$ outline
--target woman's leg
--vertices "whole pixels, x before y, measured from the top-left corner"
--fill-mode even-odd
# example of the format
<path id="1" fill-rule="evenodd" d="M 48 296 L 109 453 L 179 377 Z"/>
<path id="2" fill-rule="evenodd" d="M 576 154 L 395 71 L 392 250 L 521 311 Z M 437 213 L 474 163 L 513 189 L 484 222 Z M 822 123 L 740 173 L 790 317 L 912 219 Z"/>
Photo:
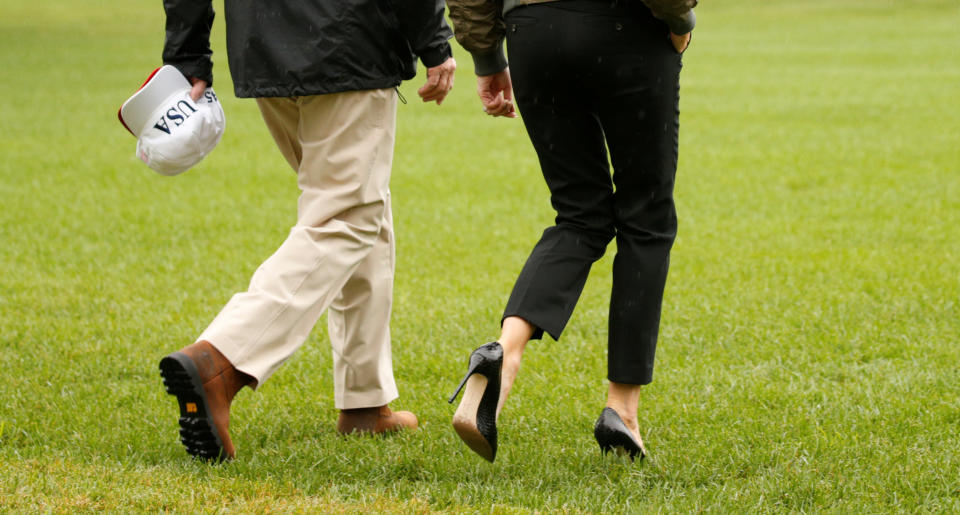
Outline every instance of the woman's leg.
<path id="1" fill-rule="evenodd" d="M 591 101 L 584 101 L 582 87 L 569 77 L 570 50 L 556 45 L 578 28 L 580 17 L 561 10 L 539 7 L 520 8 L 507 20 L 510 25 L 508 40 L 515 97 L 531 141 L 538 155 L 542 173 L 551 193 L 551 202 L 557 214 L 554 225 L 546 229 L 530 255 L 518 277 L 504 312 L 500 342 L 504 352 L 498 413 L 502 407 L 516 377 L 527 340 L 541 338 L 544 330 L 558 340 L 575 307 L 593 263 L 602 257 L 609 242 L 614 235 L 613 190 L 603 133 Z"/>
<path id="2" fill-rule="evenodd" d="M 668 29 L 643 7 L 635 11 L 631 24 L 622 24 L 621 20 L 609 20 L 610 28 L 620 27 L 628 50 L 611 59 L 609 73 L 597 82 L 608 85 L 598 109 L 614 169 L 613 179 L 616 186 L 614 205 L 617 234 L 617 253 L 614 260 L 608 334 L 608 393 L 606 406 L 614 409 L 637 440 L 641 442 L 637 417 L 641 385 L 651 383 L 658 335 L 662 301 L 669 264 L 669 255 L 676 233 L 677 224 L 673 193 L 678 152 L 680 56 L 668 41 Z"/>
<path id="3" fill-rule="evenodd" d="M 595 114 L 582 99 L 580 89 L 569 81 L 564 52 L 558 50 L 556 42 L 566 38 L 567 32 L 552 22 L 556 11 L 524 7 L 515 10 L 536 13 L 543 18 L 530 18 L 523 31 L 512 29 L 508 43 L 512 60 L 514 92 L 528 133 L 539 158 L 543 175 L 551 192 L 551 201 L 557 212 L 556 224 L 545 231 L 527 261 L 515 285 L 502 317 L 502 332 L 499 342 L 482 346 L 471 354 L 469 371 L 451 401 L 463 390 L 463 397 L 453 417 L 453 425 L 459 436 L 470 448 L 489 461 L 494 461 L 497 448 L 496 420 L 515 379 L 524 347 L 531 338 L 540 338 L 545 330 L 558 339 L 577 302 L 592 264 L 604 254 L 607 245 L 615 233 L 612 209 L 613 187 L 601 128 Z"/>
<path id="4" fill-rule="evenodd" d="M 518 373 L 523 352 L 527 343 L 532 337 L 536 328 L 524 319 L 516 316 L 504 318 L 502 325 L 500 338 L 498 340 L 503 349 L 503 362 L 501 372 L 501 387 L 497 410 L 497 416 L 503 406 Z"/>

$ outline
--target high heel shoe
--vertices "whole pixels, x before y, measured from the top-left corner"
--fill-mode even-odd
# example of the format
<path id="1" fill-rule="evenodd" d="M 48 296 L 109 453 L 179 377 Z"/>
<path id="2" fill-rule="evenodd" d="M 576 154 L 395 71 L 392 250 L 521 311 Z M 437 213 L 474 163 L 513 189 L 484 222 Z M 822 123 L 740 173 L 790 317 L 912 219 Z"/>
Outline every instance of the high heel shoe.
<path id="1" fill-rule="evenodd" d="M 461 439 L 475 452 L 492 463 L 496 457 L 497 445 L 496 413 L 500 395 L 501 373 L 503 361 L 503 347 L 497 342 L 490 342 L 476 349 L 470 356 L 469 369 L 457 389 L 451 397 L 449 403 L 453 402 L 466 384 L 466 390 L 453 418 L 453 426 Z"/>
<path id="2" fill-rule="evenodd" d="M 595 425 L 594 435 L 604 455 L 612 449 L 619 454 L 627 453 L 632 462 L 638 454 L 642 461 L 647 453 L 642 440 L 635 438 L 633 434 L 625 424 L 619 415 L 613 408 L 605 407 Z"/>

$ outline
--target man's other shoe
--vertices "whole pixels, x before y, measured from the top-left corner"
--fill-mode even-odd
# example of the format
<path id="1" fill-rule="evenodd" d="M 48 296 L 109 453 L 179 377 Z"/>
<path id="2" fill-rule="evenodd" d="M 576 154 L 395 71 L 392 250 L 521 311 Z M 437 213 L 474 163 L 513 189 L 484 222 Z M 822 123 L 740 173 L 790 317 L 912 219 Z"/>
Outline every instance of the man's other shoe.
<path id="1" fill-rule="evenodd" d="M 383 406 L 354 409 L 347 409 L 341 410 L 338 418 L 337 427 L 338 432 L 345 435 L 355 433 L 366 433 L 379 434 L 407 429 L 416 429 L 418 425 L 417 417 L 409 411 L 392 412 L 387 404 Z"/>

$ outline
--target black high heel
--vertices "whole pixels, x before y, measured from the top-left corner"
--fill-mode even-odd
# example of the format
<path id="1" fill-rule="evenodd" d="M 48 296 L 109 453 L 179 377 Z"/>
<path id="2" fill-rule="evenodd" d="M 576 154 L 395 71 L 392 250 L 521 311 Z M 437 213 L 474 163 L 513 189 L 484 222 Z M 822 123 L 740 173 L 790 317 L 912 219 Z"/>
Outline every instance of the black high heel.
<path id="1" fill-rule="evenodd" d="M 498 342 L 490 342 L 476 349 L 470 356 L 469 369 L 457 389 L 451 397 L 449 403 L 453 402 L 466 384 L 466 390 L 453 418 L 453 426 L 461 439 L 475 452 L 492 463 L 496 457 L 497 443 L 496 414 L 500 393 L 500 379 L 503 360 L 503 348 Z"/>
<path id="2" fill-rule="evenodd" d="M 616 411 L 606 406 L 595 424 L 594 434 L 603 454 L 613 450 L 619 454 L 625 453 L 629 455 L 632 462 L 638 454 L 641 460 L 647 455 L 642 440 L 637 440 Z"/>

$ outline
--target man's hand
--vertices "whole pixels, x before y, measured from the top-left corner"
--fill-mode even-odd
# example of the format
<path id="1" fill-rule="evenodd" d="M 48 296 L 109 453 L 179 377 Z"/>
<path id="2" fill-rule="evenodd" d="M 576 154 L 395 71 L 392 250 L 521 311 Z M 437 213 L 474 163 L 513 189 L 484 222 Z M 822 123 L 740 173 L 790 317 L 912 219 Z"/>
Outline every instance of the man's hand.
<path id="1" fill-rule="evenodd" d="M 677 35 L 671 32 L 669 36 L 671 42 L 678 53 L 683 53 L 689 45 L 691 38 L 692 33 L 688 33 L 683 35 Z"/>
<path id="2" fill-rule="evenodd" d="M 454 85 L 454 73 L 456 69 L 456 61 L 451 57 L 441 64 L 427 69 L 427 81 L 425 85 L 418 89 L 418 93 L 424 102 L 436 101 L 440 106 L 447 95 Z"/>
<path id="3" fill-rule="evenodd" d="M 188 79 L 192 85 L 190 96 L 196 103 L 203 94 L 208 85 L 206 81 L 199 79 L 195 77 L 189 77 Z"/>
<path id="4" fill-rule="evenodd" d="M 493 75 L 481 76 L 477 76 L 477 84 L 478 94 L 483 105 L 483 109 L 488 115 L 495 116 L 505 116 L 511 118 L 516 118 L 517 114 L 514 106 L 512 92 L 512 86 L 509 68 L 505 69 Z"/>

